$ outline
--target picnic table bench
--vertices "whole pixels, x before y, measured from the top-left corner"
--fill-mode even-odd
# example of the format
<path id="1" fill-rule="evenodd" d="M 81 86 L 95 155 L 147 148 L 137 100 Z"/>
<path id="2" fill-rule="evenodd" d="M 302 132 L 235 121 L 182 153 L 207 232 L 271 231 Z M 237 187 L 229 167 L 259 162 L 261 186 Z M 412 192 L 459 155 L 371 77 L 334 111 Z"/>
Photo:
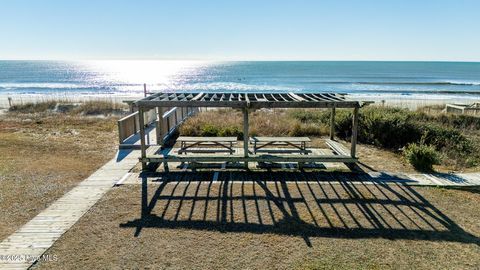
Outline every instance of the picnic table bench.
<path id="1" fill-rule="evenodd" d="M 340 143 L 333 140 L 328 139 L 324 141 L 336 155 L 338 155 L 349 156 L 350 154 L 348 149 L 347 149 L 341 144 Z"/>
<path id="2" fill-rule="evenodd" d="M 253 144 L 253 150 L 255 154 L 259 152 L 276 153 L 299 153 L 306 154 L 309 152 L 306 148 L 306 144 L 311 141 L 309 137 L 251 137 L 249 142 Z M 268 147 L 276 146 L 291 147 L 289 148 L 267 148 Z"/>
<path id="3" fill-rule="evenodd" d="M 232 146 L 237 142 L 237 137 L 193 137 L 181 136 L 176 139 L 180 144 L 179 154 L 190 152 L 191 153 L 228 153 L 233 154 L 235 151 Z M 211 148 L 212 146 L 216 146 L 219 148 Z M 210 148 L 200 148 L 202 147 L 210 147 Z"/>

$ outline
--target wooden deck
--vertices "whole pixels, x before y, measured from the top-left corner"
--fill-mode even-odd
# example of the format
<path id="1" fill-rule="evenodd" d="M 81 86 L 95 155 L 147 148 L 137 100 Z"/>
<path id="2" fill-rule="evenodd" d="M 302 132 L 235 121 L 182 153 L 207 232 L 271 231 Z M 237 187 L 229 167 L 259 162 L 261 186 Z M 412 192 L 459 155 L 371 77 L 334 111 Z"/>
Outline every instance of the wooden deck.
<path id="1" fill-rule="evenodd" d="M 305 155 L 285 153 L 271 154 L 257 154 L 249 153 L 248 158 L 244 154 L 244 149 L 240 147 L 232 148 L 236 151 L 232 154 L 226 153 L 204 154 L 206 153 L 190 153 L 186 155 L 179 154 L 180 148 L 168 148 L 163 150 L 158 146 L 152 146 L 147 149 L 146 158 L 140 161 L 157 163 L 168 162 L 323 162 L 332 162 L 349 163 L 356 162 L 358 158 L 353 158 L 347 155 L 341 155 L 335 154 L 330 151 L 330 154 L 325 154 L 328 149 L 310 148 L 311 154 Z"/>

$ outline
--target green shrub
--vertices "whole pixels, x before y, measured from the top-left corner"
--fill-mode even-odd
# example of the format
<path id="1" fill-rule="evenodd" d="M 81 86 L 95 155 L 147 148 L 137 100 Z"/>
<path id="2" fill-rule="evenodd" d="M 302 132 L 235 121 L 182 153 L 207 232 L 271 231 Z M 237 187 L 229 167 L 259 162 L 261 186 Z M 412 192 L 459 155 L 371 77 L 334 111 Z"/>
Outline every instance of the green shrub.
<path id="1" fill-rule="evenodd" d="M 228 126 L 220 129 L 218 133 L 218 136 L 223 137 L 227 137 L 234 136 L 238 138 L 236 139 L 242 139 L 243 137 L 243 131 L 241 131 L 239 127 L 235 126 Z"/>
<path id="2" fill-rule="evenodd" d="M 463 135 L 458 130 L 446 127 L 430 124 L 426 124 L 428 125 L 423 125 L 424 133 L 422 138 L 426 144 L 434 145 L 437 150 L 448 148 L 459 153 L 470 154 L 473 148 L 472 142 Z"/>
<path id="3" fill-rule="evenodd" d="M 185 136 L 199 136 L 198 129 L 197 127 L 193 125 L 184 124 L 180 126 L 180 134 L 184 135 Z"/>
<path id="4" fill-rule="evenodd" d="M 297 119 L 303 123 L 316 122 L 324 122 L 327 118 L 328 117 L 329 118 L 330 113 L 326 111 L 303 110 L 298 109 L 296 110 L 290 110 L 288 111 L 288 115 L 293 118 Z"/>
<path id="5" fill-rule="evenodd" d="M 206 124 L 201 127 L 201 131 L 200 136 L 214 136 L 212 137 L 218 136 L 219 132 L 219 128 L 217 126 L 209 124 Z"/>
<path id="6" fill-rule="evenodd" d="M 289 132 L 289 136 L 299 137 L 302 136 L 321 136 L 325 134 L 326 134 L 326 129 L 323 125 L 315 124 L 304 124 L 296 123 L 293 127 L 291 131 Z"/>
<path id="7" fill-rule="evenodd" d="M 412 142 L 418 142 L 422 135 L 422 133 L 411 119 L 411 116 L 407 110 L 388 108 L 378 108 L 372 107 L 363 109 L 360 114 L 359 129 L 358 140 L 363 143 L 371 144 L 391 149 L 398 149 Z"/>
<path id="8" fill-rule="evenodd" d="M 440 157 L 438 153 L 433 146 L 422 144 L 411 143 L 406 146 L 403 152 L 405 159 L 416 169 L 422 171 L 433 171 L 433 165 L 437 165 L 440 164 Z"/>

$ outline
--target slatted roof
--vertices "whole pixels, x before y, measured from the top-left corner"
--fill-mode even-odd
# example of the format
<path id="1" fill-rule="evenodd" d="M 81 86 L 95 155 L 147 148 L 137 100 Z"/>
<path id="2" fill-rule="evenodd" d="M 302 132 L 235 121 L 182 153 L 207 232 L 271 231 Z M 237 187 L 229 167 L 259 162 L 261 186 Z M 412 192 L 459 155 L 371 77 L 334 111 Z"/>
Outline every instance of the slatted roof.
<path id="1" fill-rule="evenodd" d="M 364 102 L 347 99 L 345 95 L 334 93 L 239 93 L 190 93 L 182 92 L 168 93 L 160 92 L 136 101 L 136 105 L 143 108 L 164 107 L 221 107 L 244 108 L 330 108 L 334 107 L 341 108 L 354 108 L 359 107 L 372 102 Z"/>

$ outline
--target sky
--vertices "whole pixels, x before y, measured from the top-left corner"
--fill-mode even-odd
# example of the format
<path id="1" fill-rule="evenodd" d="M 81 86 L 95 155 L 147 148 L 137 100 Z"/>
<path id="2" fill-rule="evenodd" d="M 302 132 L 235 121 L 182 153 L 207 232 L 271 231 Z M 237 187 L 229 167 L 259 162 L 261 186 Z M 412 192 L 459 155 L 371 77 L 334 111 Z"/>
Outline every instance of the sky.
<path id="1" fill-rule="evenodd" d="M 294 0 L 287 1 L 279 0 L 224 0 L 220 1 L 206 0 L 160 0 L 154 1 L 86 0 L 0 0 L 0 59 L 43 59 L 47 60 L 126 59 L 247 60 L 365 60 L 436 61 L 480 61 L 480 0 L 314 0 L 310 1 Z"/>

